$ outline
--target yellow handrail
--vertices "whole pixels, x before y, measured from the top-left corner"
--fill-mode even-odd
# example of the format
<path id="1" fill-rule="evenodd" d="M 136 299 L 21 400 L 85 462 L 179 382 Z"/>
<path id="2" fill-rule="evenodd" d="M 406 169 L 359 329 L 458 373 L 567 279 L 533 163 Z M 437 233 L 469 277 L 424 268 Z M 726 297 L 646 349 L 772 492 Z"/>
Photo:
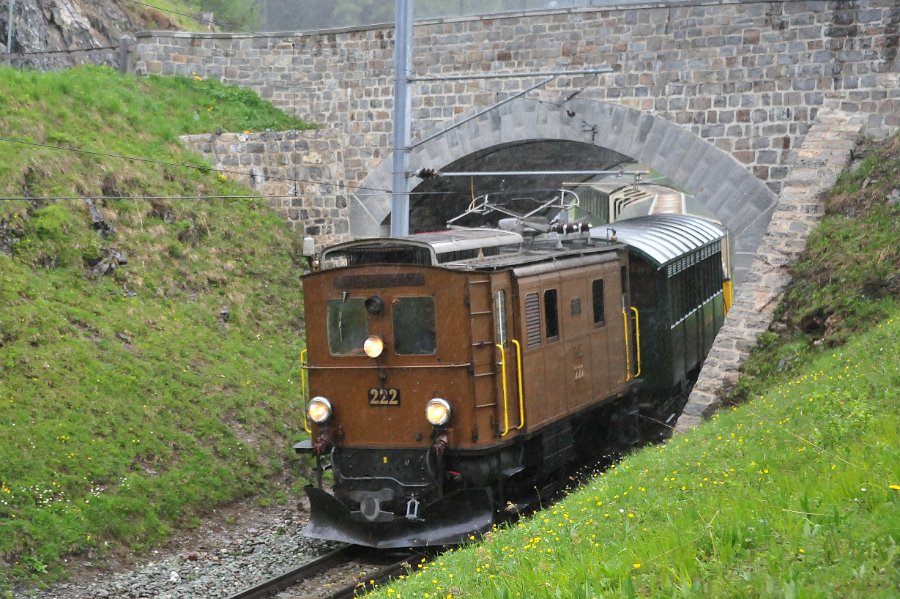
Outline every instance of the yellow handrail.
<path id="1" fill-rule="evenodd" d="M 727 315 L 731 308 L 733 303 L 733 283 L 730 278 L 726 278 L 723 282 L 724 308 L 724 314 Z"/>
<path id="2" fill-rule="evenodd" d="M 623 308 L 624 338 L 625 347 L 626 369 L 626 382 L 631 380 L 630 351 L 629 347 L 628 324 L 628 319 L 626 310 Z"/>
<path id="3" fill-rule="evenodd" d="M 300 354 L 301 380 L 301 395 L 303 399 L 303 403 L 304 409 L 303 408 L 304 420 L 304 429 L 307 433 L 311 433 L 311 429 L 308 423 L 307 416 L 308 409 L 307 402 L 308 395 L 306 373 L 306 363 L 307 349 L 303 349 Z"/>
<path id="4" fill-rule="evenodd" d="M 503 437 L 510 431 L 509 422 L 508 406 L 507 385 L 506 374 L 505 351 L 501 344 L 496 344 L 496 348 L 500 349 L 501 357 L 501 371 L 503 395 L 504 423 L 505 428 L 503 433 L 499 436 Z"/>
<path id="5" fill-rule="evenodd" d="M 638 378 L 641 373 L 641 359 L 640 336 L 639 311 L 633 305 L 630 309 L 635 313 L 635 327 L 636 331 L 635 340 L 636 360 L 637 364 L 637 371 L 634 375 L 634 378 Z"/>
<path id="6" fill-rule="evenodd" d="M 525 424 L 524 401 L 522 375 L 522 357 L 521 346 L 518 341 L 514 339 L 510 341 L 515 345 L 517 354 L 517 378 L 519 402 L 520 422 L 516 430 L 521 430 Z"/>

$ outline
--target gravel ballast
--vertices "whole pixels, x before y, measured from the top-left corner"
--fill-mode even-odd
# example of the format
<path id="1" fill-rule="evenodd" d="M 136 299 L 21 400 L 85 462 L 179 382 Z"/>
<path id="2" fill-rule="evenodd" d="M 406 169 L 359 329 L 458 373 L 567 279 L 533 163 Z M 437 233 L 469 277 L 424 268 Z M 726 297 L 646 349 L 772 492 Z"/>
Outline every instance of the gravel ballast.
<path id="1" fill-rule="evenodd" d="M 13 594 L 17 598 L 52 599 L 140 598 L 169 599 L 203 598 L 212 599 L 229 596 L 284 571 L 306 562 L 336 546 L 330 543 L 309 539 L 301 534 L 306 522 L 306 514 L 302 503 L 300 510 L 296 506 L 272 508 L 234 508 L 203 525 L 200 530 L 173 541 L 167 548 L 154 551 L 144 558 L 135 558 L 132 565 L 99 565 L 83 558 L 72 559 L 72 580 L 44 590 L 18 590 Z"/>

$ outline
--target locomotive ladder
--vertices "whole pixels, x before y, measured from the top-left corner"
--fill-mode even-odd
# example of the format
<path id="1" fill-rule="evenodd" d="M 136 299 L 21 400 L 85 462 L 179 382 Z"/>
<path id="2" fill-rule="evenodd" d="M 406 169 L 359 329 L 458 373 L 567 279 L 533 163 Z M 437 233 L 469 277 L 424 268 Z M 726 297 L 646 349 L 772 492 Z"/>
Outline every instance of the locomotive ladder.
<path id="1" fill-rule="evenodd" d="M 484 279 L 468 279 L 466 293 L 469 314 L 470 352 L 470 362 L 472 366 L 476 402 L 475 408 L 492 408 L 497 406 L 495 377 L 497 373 L 496 366 L 491 298 L 491 278 Z"/>

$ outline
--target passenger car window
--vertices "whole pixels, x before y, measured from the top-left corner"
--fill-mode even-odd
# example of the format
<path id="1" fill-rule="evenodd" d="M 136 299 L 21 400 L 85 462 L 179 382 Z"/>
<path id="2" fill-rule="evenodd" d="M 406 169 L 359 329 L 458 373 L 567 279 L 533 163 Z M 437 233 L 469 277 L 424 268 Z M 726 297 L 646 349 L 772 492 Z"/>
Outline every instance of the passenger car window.
<path id="1" fill-rule="evenodd" d="M 436 349 L 435 318 L 434 301 L 432 297 L 411 297 L 396 299 L 393 303 L 392 311 L 394 338 L 394 352 L 400 355 L 423 355 L 434 354 Z"/>
<path id="2" fill-rule="evenodd" d="M 327 327 L 329 350 L 332 355 L 358 355 L 363 354 L 363 345 L 368 335 L 368 321 L 363 299 L 339 299 L 337 300 L 329 300 L 326 307 L 327 315 Z"/>

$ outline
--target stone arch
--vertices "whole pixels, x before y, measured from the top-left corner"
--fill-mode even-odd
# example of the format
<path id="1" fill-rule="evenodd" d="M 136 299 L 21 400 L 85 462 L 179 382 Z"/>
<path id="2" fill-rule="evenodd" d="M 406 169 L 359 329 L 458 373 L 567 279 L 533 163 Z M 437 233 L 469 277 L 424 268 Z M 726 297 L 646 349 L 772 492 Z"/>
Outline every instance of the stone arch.
<path id="1" fill-rule="evenodd" d="M 734 251 L 735 283 L 743 281 L 778 199 L 766 186 L 733 157 L 683 127 L 650 113 L 611 103 L 587 100 L 573 100 L 563 109 L 525 99 L 517 99 L 479 117 L 465 122 L 430 141 L 415 147 L 411 153 L 410 164 L 439 168 L 461 157 L 503 144 L 537 139 L 574 141 L 596 145 L 630 157 L 657 170 L 698 199 L 710 213 L 725 224 L 731 234 Z M 391 201 L 389 191 L 391 184 L 391 161 L 387 158 L 368 174 L 352 197 L 350 205 L 351 234 L 355 237 L 376 236 L 382 233 L 382 224 L 390 213 Z"/>

